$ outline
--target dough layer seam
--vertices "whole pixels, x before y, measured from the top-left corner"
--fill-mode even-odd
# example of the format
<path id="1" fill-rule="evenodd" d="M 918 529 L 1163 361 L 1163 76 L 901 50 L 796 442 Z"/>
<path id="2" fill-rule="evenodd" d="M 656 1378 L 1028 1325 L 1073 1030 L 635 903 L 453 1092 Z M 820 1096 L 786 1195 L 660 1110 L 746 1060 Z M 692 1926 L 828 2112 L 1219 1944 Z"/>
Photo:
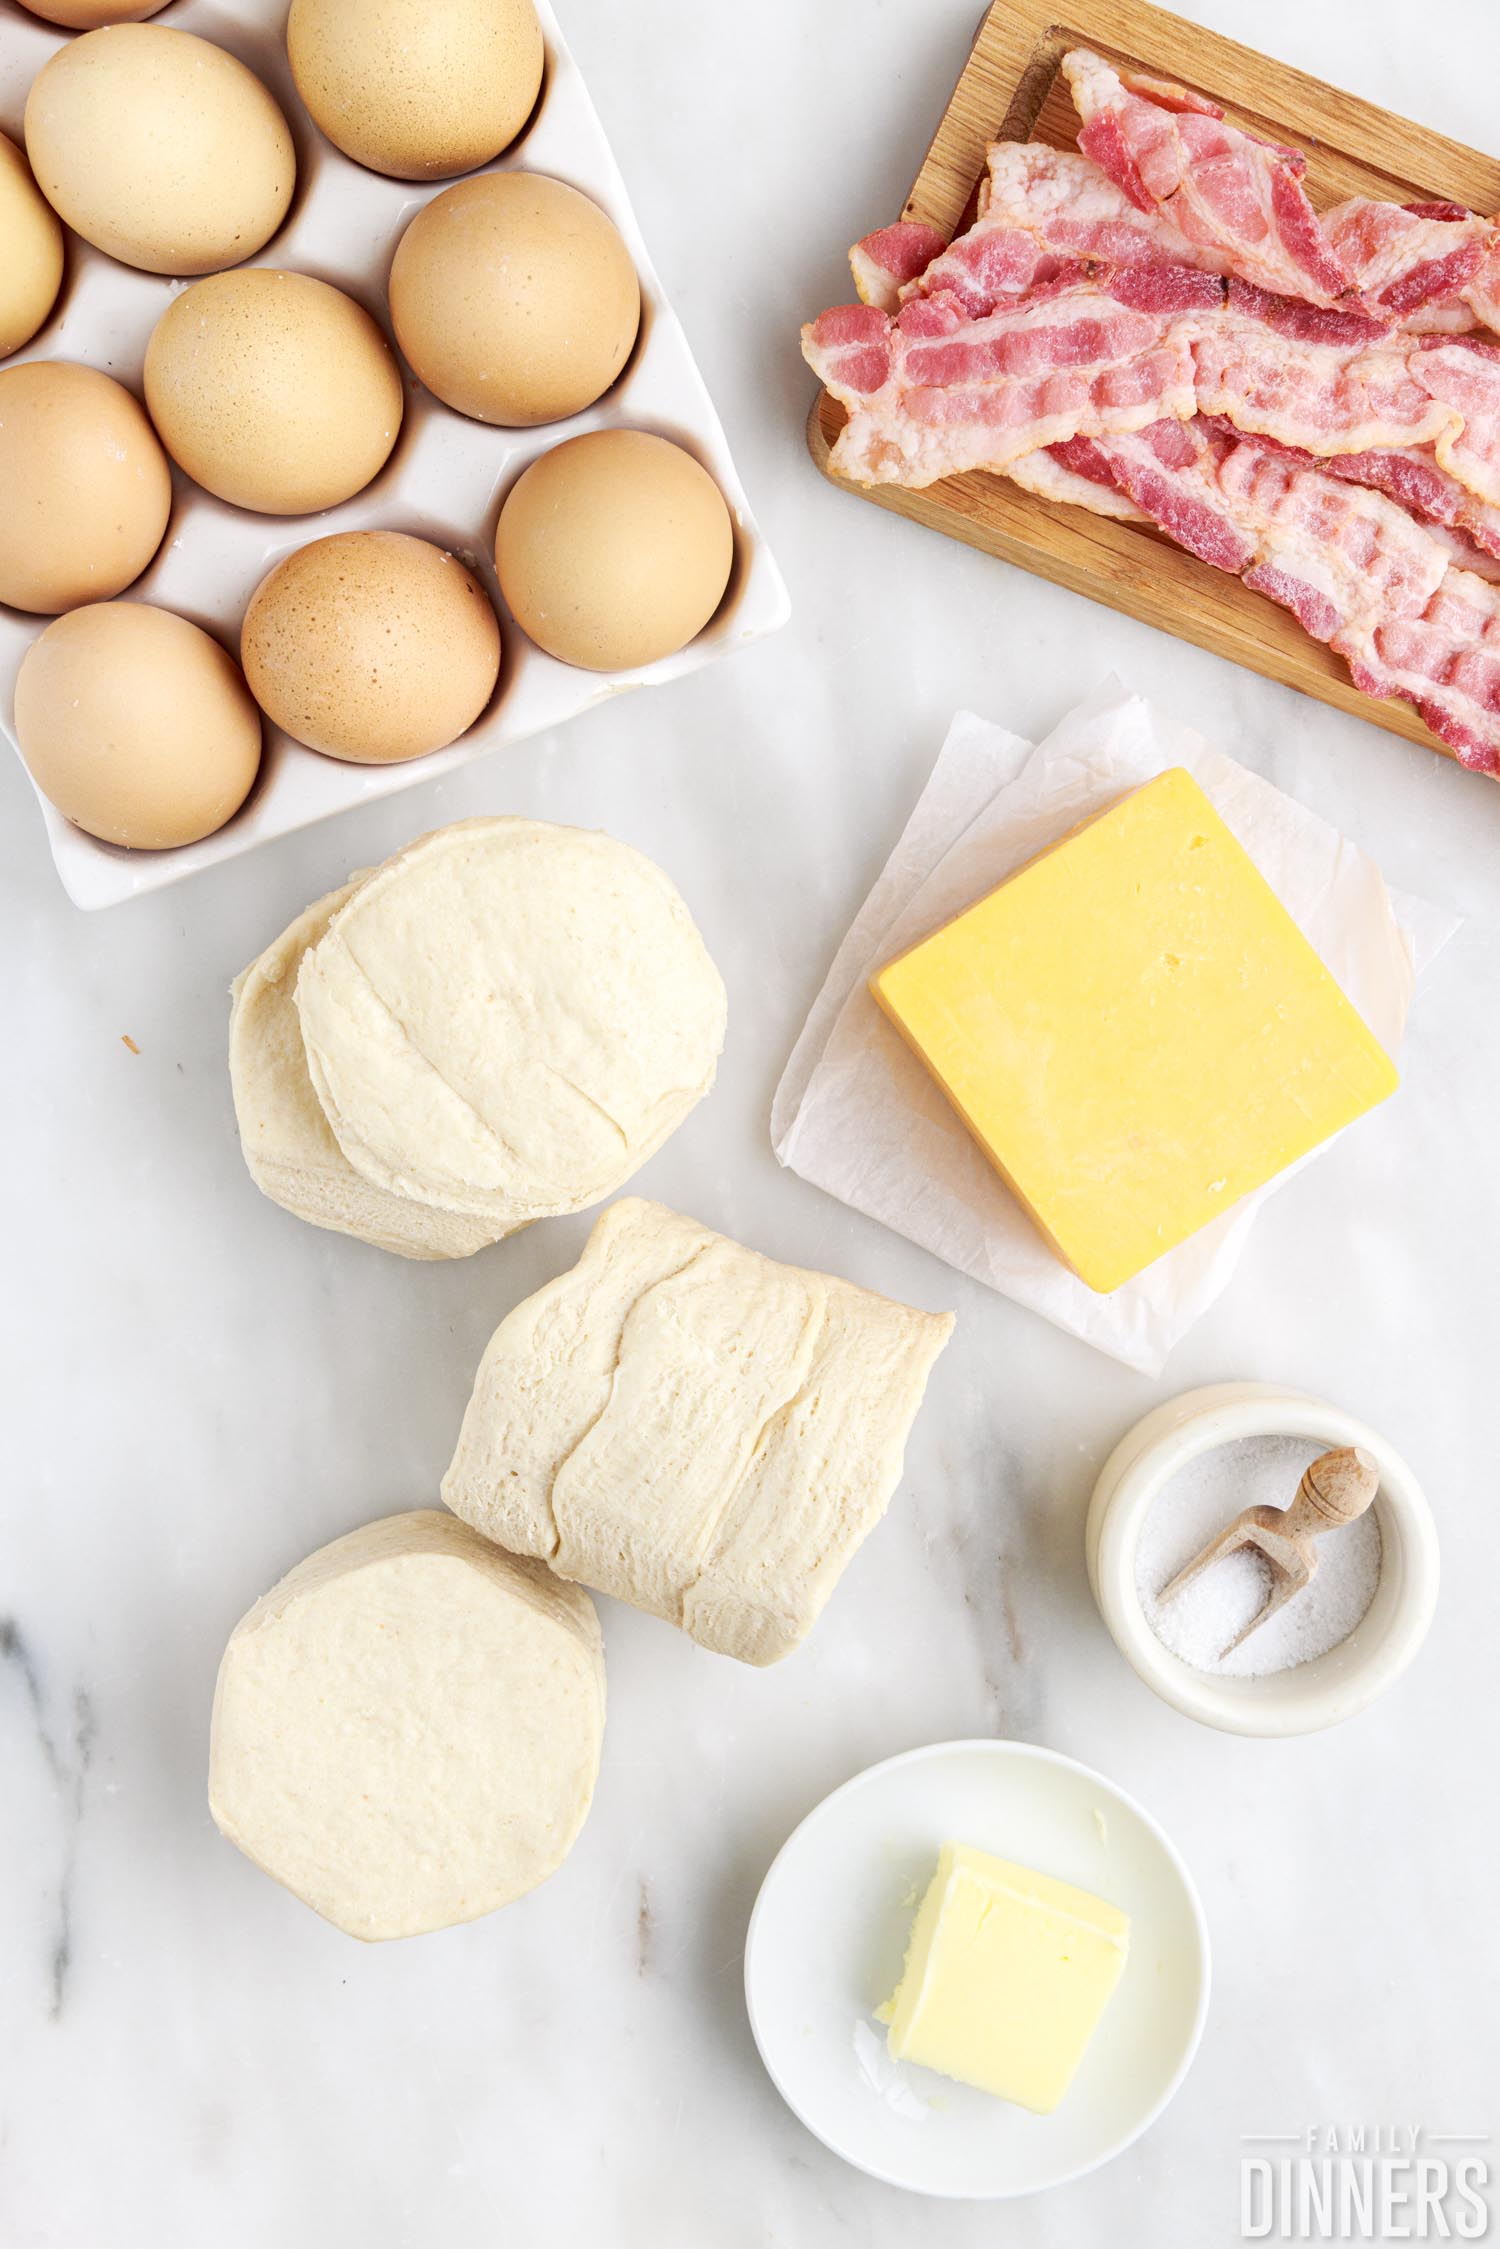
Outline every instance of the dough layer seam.
<path id="1" fill-rule="evenodd" d="M 669 1283 L 677 1281 L 704 1257 L 713 1244 L 705 1241 L 692 1250 L 681 1265 L 659 1276 L 637 1294 L 622 1313 L 606 1391 L 598 1409 L 555 1465 L 547 1482 L 544 1503 L 552 1528 L 552 1544 L 548 1560 L 560 1558 L 562 1553 L 562 1534 L 554 1503 L 556 1488 L 565 1470 L 608 1411 L 613 1399 L 623 1357 L 625 1333 L 631 1319 L 652 1294 Z"/>

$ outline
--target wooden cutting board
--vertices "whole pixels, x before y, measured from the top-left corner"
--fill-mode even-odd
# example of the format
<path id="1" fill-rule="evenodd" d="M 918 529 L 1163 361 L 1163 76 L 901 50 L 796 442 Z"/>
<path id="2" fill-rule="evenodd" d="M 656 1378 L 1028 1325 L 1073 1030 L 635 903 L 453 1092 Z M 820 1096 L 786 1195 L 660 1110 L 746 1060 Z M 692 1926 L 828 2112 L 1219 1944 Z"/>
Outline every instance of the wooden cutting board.
<path id="1" fill-rule="evenodd" d="M 926 221 L 951 236 L 970 221 L 989 140 L 1034 140 L 1074 147 L 1079 121 L 1058 65 L 1068 49 L 1085 44 L 1117 63 L 1185 84 L 1218 102 L 1232 119 L 1268 139 L 1292 143 L 1308 154 L 1308 191 L 1319 209 L 1356 192 L 1393 200 L 1452 200 L 1486 213 L 1500 209 L 1500 162 L 1152 6 L 1129 0 L 1070 0 L 1062 21 L 1048 0 L 994 0 L 900 217 Z M 1304 633 L 1288 612 L 1168 543 L 1155 529 L 1108 520 L 1027 495 L 1002 477 L 969 472 L 922 490 L 860 485 L 834 474 L 829 452 L 845 420 L 843 408 L 824 392 L 809 417 L 808 444 L 819 469 L 840 487 L 1420 743 L 1451 755 L 1409 706 L 1360 695 L 1338 658 Z M 899 215 L 889 210 L 870 214 L 871 229 Z"/>

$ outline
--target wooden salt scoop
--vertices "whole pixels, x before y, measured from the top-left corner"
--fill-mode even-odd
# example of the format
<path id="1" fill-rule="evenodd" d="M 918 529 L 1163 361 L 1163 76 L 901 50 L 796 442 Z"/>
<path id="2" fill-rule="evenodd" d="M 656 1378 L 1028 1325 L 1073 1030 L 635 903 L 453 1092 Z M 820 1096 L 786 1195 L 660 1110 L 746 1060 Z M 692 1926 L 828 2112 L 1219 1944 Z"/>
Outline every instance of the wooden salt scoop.
<path id="1" fill-rule="evenodd" d="M 1326 1452 L 1307 1467 L 1291 1506 L 1284 1510 L 1262 1505 L 1245 1510 L 1170 1581 L 1159 1597 L 1163 1603 L 1174 1598 L 1207 1567 L 1230 1554 L 1252 1547 L 1264 1557 L 1271 1570 L 1272 1589 L 1267 1602 L 1223 1652 L 1227 1656 L 1312 1580 L 1320 1560 L 1314 1541 L 1328 1530 L 1344 1527 L 1362 1515 L 1377 1494 L 1380 1480 L 1378 1466 L 1370 1454 L 1359 1448 L 1343 1447 Z"/>

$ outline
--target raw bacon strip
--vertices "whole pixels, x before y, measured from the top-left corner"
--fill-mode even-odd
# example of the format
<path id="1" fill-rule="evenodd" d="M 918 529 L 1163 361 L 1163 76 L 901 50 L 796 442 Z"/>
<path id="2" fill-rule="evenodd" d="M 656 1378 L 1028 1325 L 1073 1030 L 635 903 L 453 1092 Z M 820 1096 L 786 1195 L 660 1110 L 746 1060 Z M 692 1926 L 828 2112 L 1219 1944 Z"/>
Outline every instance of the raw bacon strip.
<path id="1" fill-rule="evenodd" d="M 803 330 L 803 351 L 811 366 L 850 414 L 832 455 L 835 470 L 858 480 L 921 487 L 961 470 L 1003 470 L 1013 460 L 1071 436 L 1135 428 L 1162 418 L 1187 418 L 1194 410 L 1190 310 L 1216 307 L 1221 293 L 1217 279 L 1184 268 L 1116 274 L 1109 283 L 1072 279 L 974 322 L 950 295 L 913 298 L 893 320 L 872 307 L 837 307 Z"/>
<path id="2" fill-rule="evenodd" d="M 1207 262 L 1155 212 L 1142 212 L 1094 162 L 1076 151 L 1055 149 L 1042 142 L 996 142 L 989 146 L 980 222 L 1030 232 L 1046 249 L 1063 256 L 1096 260 L 1113 265 L 1133 265 L 1161 261 L 1195 265 Z"/>
<path id="3" fill-rule="evenodd" d="M 1412 376 L 1451 417 L 1448 427 L 1434 438 L 1438 463 L 1489 508 L 1500 508 L 1500 347 L 1465 338 L 1451 341 L 1431 337 L 1409 357 Z"/>
<path id="4" fill-rule="evenodd" d="M 1387 346 L 1303 341 L 1232 305 L 1219 320 L 1199 323 L 1195 336 L 1194 355 L 1199 411 L 1229 419 L 1241 433 L 1267 436 L 1317 455 L 1365 453 L 1377 448 L 1420 446 L 1449 439 L 1462 429 L 1462 414 L 1439 392 L 1452 387 L 1447 377 L 1421 376 L 1414 363 L 1428 355 Z M 1453 470 L 1467 485 L 1470 476 L 1455 465 Z"/>
<path id="5" fill-rule="evenodd" d="M 1499 277 L 1495 223 L 1452 203 L 1399 204 L 1355 196 L 1324 214 L 1325 231 L 1366 298 L 1376 308 L 1390 313 L 1413 333 L 1464 331 L 1478 322 L 1495 326 L 1496 304 L 1482 283 L 1477 303 L 1473 287 L 1492 258 Z"/>
<path id="6" fill-rule="evenodd" d="M 1254 439 L 1226 441 L 1198 423 L 1172 436 L 1190 438 L 1198 449 L 1177 471 L 1182 491 L 1195 508 L 1218 515 L 1224 555 L 1238 542 L 1244 558 L 1223 560 L 1201 539 L 1189 550 L 1241 574 L 1245 582 L 1290 609 L 1313 637 L 1339 648 L 1343 635 L 1365 633 L 1379 617 L 1420 613 L 1442 579 L 1448 558 L 1426 530 L 1381 494 L 1342 483 Z M 1150 507 L 1154 521 L 1184 545 L 1184 514 L 1169 500 Z M 1120 471 L 1127 489 L 1144 502 L 1146 494 L 1127 456 Z"/>
<path id="7" fill-rule="evenodd" d="M 1201 422 L 1159 422 L 1133 434 L 1073 442 L 1058 449 L 1064 464 L 1080 475 L 1111 475 L 1118 490 L 1180 546 L 1212 566 L 1238 576 L 1257 560 L 1258 543 L 1227 509 L 1215 475 L 1218 454 L 1222 447 Z"/>
<path id="8" fill-rule="evenodd" d="M 941 232 L 921 222 L 903 221 L 876 231 L 853 246 L 849 258 L 857 293 L 862 303 L 894 313 L 904 288 L 917 279 L 948 245 Z"/>
<path id="9" fill-rule="evenodd" d="M 1500 585 L 1500 557 L 1476 543 L 1470 534 L 1438 522 L 1427 522 L 1424 526 L 1429 535 L 1442 545 L 1451 566 L 1470 572 L 1491 584 Z"/>
<path id="10" fill-rule="evenodd" d="M 1470 572 L 1450 567 L 1420 616 L 1376 621 L 1359 647 L 1345 650 L 1356 684 L 1366 693 L 1414 702 L 1430 729 L 1449 745 L 1463 764 L 1491 774 L 1500 773 L 1500 590 Z"/>
<path id="11" fill-rule="evenodd" d="M 877 307 L 860 305 L 831 308 L 802 330 L 802 350 L 805 358 L 833 394 L 851 407 L 856 400 L 879 395 L 892 379 L 895 333 L 890 316 Z"/>
<path id="12" fill-rule="evenodd" d="M 975 318 L 1055 272 L 1057 262 L 1086 261 L 1113 269 L 1167 264 L 1228 275 L 1234 272 L 1234 259 L 1221 248 L 1189 242 L 1160 212 L 1140 209 L 1088 156 L 1040 143 L 991 143 L 976 222 L 903 287 L 902 298 L 942 291 L 954 293 Z M 1287 305 L 1287 300 L 1265 297 L 1266 307 Z"/>
<path id="13" fill-rule="evenodd" d="M 1167 424 L 1097 441 L 1094 453 L 1110 467 L 1118 486 L 1178 545 L 1289 608 L 1314 638 L 1334 644 L 1347 629 L 1365 629 L 1378 615 L 1419 612 L 1440 580 L 1448 560 L 1426 531 L 1384 498 L 1360 488 L 1346 487 L 1278 451 L 1197 423 Z"/>
<path id="14" fill-rule="evenodd" d="M 1278 335 L 1297 342 L 1325 344 L 1350 348 L 1369 348 L 1392 340 L 1398 334 L 1398 325 L 1391 317 L 1377 317 L 1350 304 L 1329 308 L 1315 306 L 1302 299 L 1273 293 L 1234 275 L 1227 283 L 1226 301 L 1230 310 L 1264 324 Z"/>
<path id="15" fill-rule="evenodd" d="M 1027 457 L 1010 465 L 1008 477 L 1038 497 L 1079 506 L 1120 520 L 1155 521 L 1162 527 L 1163 507 L 1154 515 L 1130 498 L 1126 440 L 1111 439 L 1104 443 L 1078 438 L 1053 447 L 1048 454 Z M 1481 546 L 1471 533 L 1404 500 L 1401 493 L 1374 476 L 1354 473 L 1363 465 L 1380 459 L 1401 460 L 1400 456 L 1337 457 L 1322 461 L 1288 447 L 1285 455 L 1303 467 L 1384 490 L 1410 513 L 1422 516 L 1424 533 L 1440 545 L 1449 563 L 1500 585 L 1500 553 Z M 1168 465 L 1162 454 L 1167 432 L 1177 444 L 1201 429 L 1232 443 L 1237 439 L 1231 424 L 1200 421 L 1189 423 L 1163 423 L 1141 433 L 1130 445 L 1149 442 L 1157 454 L 1157 467 Z M 1184 536 L 1176 541 L 1222 568 L 1218 553 Z M 1438 484 L 1453 493 L 1461 490 L 1429 461 Z M 1270 447 L 1272 440 L 1246 441 Z M 1491 536 L 1500 532 L 1498 517 Z M 1211 493 L 1200 495 L 1210 505 Z"/>
<path id="16" fill-rule="evenodd" d="M 1077 505 L 1096 515 L 1117 520 L 1140 522 L 1151 520 L 1116 484 L 1109 465 L 1096 451 L 1091 440 L 1076 439 L 1022 456 L 1009 464 L 1005 475 L 1023 490 L 1054 503 Z"/>
<path id="17" fill-rule="evenodd" d="M 1194 246 L 1220 254 L 1229 269 L 1269 290 L 1330 307 L 1352 293 L 1353 278 L 1327 237 L 1300 182 L 1306 160 L 1296 151 L 1266 143 L 1228 124 L 1216 105 L 1184 89 L 1145 78 L 1122 78 L 1103 59 L 1085 48 L 1064 55 L 1061 67 L 1083 122 L 1078 144 L 1142 211 L 1157 211 Z"/>
<path id="18" fill-rule="evenodd" d="M 1316 456 L 1295 446 L 1278 447 L 1303 467 L 1319 467 L 1327 474 L 1383 492 L 1430 527 L 1450 533 L 1450 551 L 1464 559 L 1464 566 L 1484 570 L 1480 556 L 1488 556 L 1491 565 L 1500 565 L 1500 509 L 1485 506 L 1439 464 L 1434 447 L 1380 448 L 1353 455 Z M 1275 447 L 1279 441 L 1263 436 L 1256 441 Z M 1232 424 L 1222 423 L 1223 431 L 1232 433 Z"/>
<path id="19" fill-rule="evenodd" d="M 1173 539 L 1290 610 L 1310 633 L 1343 657 L 1362 692 L 1413 702 L 1432 731 L 1472 768 L 1500 774 L 1500 588 L 1452 562 L 1447 543 L 1379 493 L 1345 485 L 1255 440 L 1234 442 L 1200 424 L 1172 423 L 1125 436 L 1059 446 L 1058 455 L 1079 477 L 1071 496 L 1089 506 L 1090 479 L 1105 473 Z"/>
<path id="20" fill-rule="evenodd" d="M 1141 210 L 1088 156 L 1038 143 L 996 142 L 989 147 L 980 218 L 970 235 L 1008 230 L 1032 236 L 1042 251 L 1060 258 L 1088 260 L 1115 268 L 1165 263 L 1222 272 L 1228 269 L 1219 253 L 1186 240 L 1160 213 Z"/>
<path id="21" fill-rule="evenodd" d="M 1345 316 L 1295 310 L 1290 325 L 1266 314 L 1266 299 L 1231 282 L 1229 309 L 1219 322 L 1201 323 L 1194 347 L 1199 412 L 1229 419 L 1242 433 L 1267 437 L 1317 456 L 1431 452 L 1437 468 L 1467 493 L 1473 505 L 1426 509 L 1489 544 L 1493 511 L 1500 510 L 1500 348 L 1463 338 L 1428 337 L 1414 349 L 1401 349 L 1398 340 L 1370 345 L 1318 341 L 1319 323 L 1345 324 Z M 1380 484 L 1379 476 L 1355 479 Z M 1407 490 L 1394 493 L 1409 504 Z"/>
<path id="22" fill-rule="evenodd" d="M 1361 643 L 1380 619 L 1420 613 L 1441 581 L 1449 558 L 1426 530 L 1382 494 L 1326 477 L 1318 467 L 1304 468 L 1275 449 L 1250 441 L 1231 446 L 1217 464 L 1217 483 L 1237 521 L 1255 530 L 1262 552 L 1244 582 L 1288 606 L 1314 637 L 1327 642 L 1340 654 Z"/>
<path id="23" fill-rule="evenodd" d="M 1056 257 L 1032 231 L 986 218 L 942 250 L 901 293 L 902 302 L 918 295 L 946 294 L 954 298 L 970 318 L 980 318 L 1053 281 L 1078 261 Z"/>
<path id="24" fill-rule="evenodd" d="M 1500 334 L 1500 244 L 1496 244 L 1464 294 L 1479 325 Z"/>
<path id="25" fill-rule="evenodd" d="M 1346 300 L 1333 310 L 1263 289 L 1237 274 L 1229 251 L 1190 242 L 1156 210 L 1143 211 L 1085 155 L 1040 143 L 992 143 L 975 223 L 949 245 L 935 229 L 907 221 L 868 237 L 851 252 L 862 299 L 890 308 L 913 295 L 950 291 L 974 318 L 1055 275 L 1057 261 L 1090 261 L 1108 266 L 1189 265 L 1231 276 L 1231 301 L 1303 340 L 1371 341 L 1402 326 L 1412 332 L 1470 327 L 1476 315 L 1467 301 L 1452 299 L 1453 289 L 1479 272 L 1495 226 L 1453 206 L 1401 206 L 1355 198 L 1338 209 L 1345 238 L 1359 253 L 1370 306 L 1363 314 Z M 1433 291 L 1446 292 L 1452 303 L 1427 301 Z"/>
<path id="26" fill-rule="evenodd" d="M 900 301 L 941 292 L 953 295 L 975 319 L 1054 277 L 1068 264 L 1085 261 L 1114 269 L 1166 264 L 1229 274 L 1233 263 L 1223 251 L 1189 242 L 1155 210 L 1143 212 L 1087 156 L 1041 143 L 991 143 L 975 224 L 947 245 L 929 229 L 906 224 L 867 238 L 851 252 L 863 299 L 893 309 L 882 292 L 893 285 Z M 915 264 L 929 238 L 936 246 L 922 265 Z"/>
<path id="27" fill-rule="evenodd" d="M 1167 262 L 1202 266 L 1206 261 L 1154 215 L 1142 215 L 1086 157 L 1037 143 L 992 143 L 975 223 L 949 244 L 929 228 L 907 222 L 864 239 L 850 254 L 861 299 L 889 310 L 917 295 L 952 294 L 972 318 L 981 318 L 1085 259 L 1115 267 Z"/>
<path id="28" fill-rule="evenodd" d="M 1154 426 L 1128 436 L 1100 438 L 1092 447 L 1094 460 L 1107 466 L 1117 485 L 1178 545 L 1289 607 L 1314 638 L 1336 645 L 1345 633 L 1366 634 L 1380 617 L 1420 614 L 1442 580 L 1449 558 L 1430 532 L 1382 495 L 1338 482 L 1276 448 L 1197 422 Z M 1065 459 L 1082 468 L 1077 444 L 1063 450 Z"/>
<path id="29" fill-rule="evenodd" d="M 1345 459 L 1344 479 L 1370 486 L 1500 552 L 1500 348 L 1431 336 L 1412 349 L 1357 312 L 1312 307 L 1231 279 L 1225 310 L 1215 275 L 1148 263 L 1092 280 L 1064 269 L 1022 298 L 1006 297 L 977 319 L 951 290 L 909 297 L 893 324 L 875 308 L 847 307 L 826 315 L 807 332 L 806 355 L 847 403 L 882 393 L 878 415 L 895 415 L 907 436 L 856 468 L 862 439 L 852 436 L 840 462 L 872 480 L 928 482 L 958 466 L 1004 468 L 1012 457 L 1050 441 L 1040 421 L 1029 444 L 1020 442 L 1042 410 L 1038 400 L 975 403 L 974 387 L 1021 375 L 1041 377 L 1048 352 L 1056 353 L 1059 377 L 1088 361 L 1109 366 L 1147 348 L 1148 331 L 1122 319 L 1129 312 L 1151 322 L 1151 347 L 1191 351 L 1196 412 L 1319 459 Z M 978 428 L 1004 426 L 1006 443 L 991 456 L 977 440 Z M 942 444 L 913 445 L 912 431 L 942 425 L 948 434 Z M 1080 418 L 1056 437 L 1091 431 L 1093 406 L 1078 400 Z M 967 417 L 975 423 L 976 442 L 966 450 L 955 434 Z M 1157 415 L 1186 416 L 1176 387 Z M 945 403 L 933 395 L 947 387 L 961 394 Z M 1135 426 L 1117 417 L 1099 428 Z"/>

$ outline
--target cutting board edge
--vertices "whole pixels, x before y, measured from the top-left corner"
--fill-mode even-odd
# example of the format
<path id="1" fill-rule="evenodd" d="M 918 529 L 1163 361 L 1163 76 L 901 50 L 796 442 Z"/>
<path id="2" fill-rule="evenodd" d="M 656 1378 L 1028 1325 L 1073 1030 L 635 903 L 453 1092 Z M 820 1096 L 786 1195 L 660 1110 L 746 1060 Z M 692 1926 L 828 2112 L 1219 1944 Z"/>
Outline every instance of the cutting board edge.
<path id="1" fill-rule="evenodd" d="M 1019 531 L 1008 533 L 969 509 L 929 500 L 933 487 L 914 492 L 899 486 L 867 486 L 840 475 L 833 466 L 825 413 L 841 411 L 825 392 L 816 393 L 806 421 L 806 447 L 816 469 L 835 490 L 876 506 L 1204 650 L 1213 655 L 1456 762 L 1456 753 L 1429 729 L 1412 706 L 1363 695 L 1348 678 L 1335 658 L 1309 637 L 1295 657 L 1275 649 L 1250 627 L 1255 620 L 1280 618 L 1275 606 L 1248 592 L 1243 647 L 1225 627 L 1200 617 L 1191 604 L 1170 599 L 1164 588 L 1159 616 L 1146 600 L 1130 598 L 1129 577 L 1090 571 L 1086 558 L 1069 558 L 1064 542 L 1095 546 L 1132 570 L 1203 572 L 1209 567 L 1138 526 L 1081 513 L 1078 526 L 1063 522 L 1065 510 L 1015 489 L 1012 500 L 1019 516 L 1037 519 L 1053 536 L 1034 543 Z M 1121 541 L 1141 541 L 1148 552 L 1134 552 Z"/>

